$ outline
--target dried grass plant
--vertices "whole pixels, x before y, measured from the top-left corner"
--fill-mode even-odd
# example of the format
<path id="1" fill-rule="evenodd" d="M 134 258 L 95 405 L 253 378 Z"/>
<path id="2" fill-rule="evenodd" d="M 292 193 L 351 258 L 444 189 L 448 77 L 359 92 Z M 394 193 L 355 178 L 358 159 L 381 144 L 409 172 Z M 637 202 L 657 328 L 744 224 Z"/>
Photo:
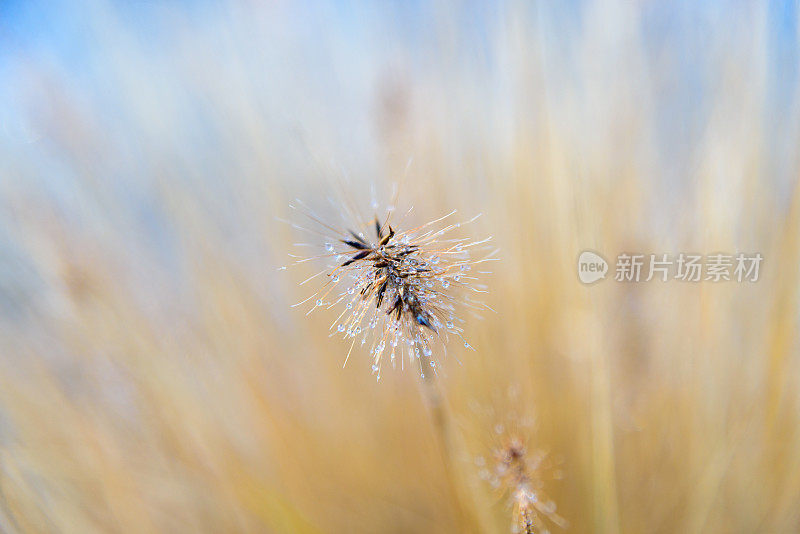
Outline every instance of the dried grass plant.
<path id="1" fill-rule="evenodd" d="M 798 322 L 800 244 L 798 14 L 794 4 L 713 2 L 397 3 L 391 5 L 219 2 L 5 2 L 0 13 L 0 532 L 508 532 L 514 510 L 524 520 L 533 504 L 512 490 L 537 477 L 569 527 L 564 531 L 543 514 L 540 528 L 566 533 L 797 532 L 800 528 L 800 373 Z M 481 217 L 452 236 L 479 240 L 489 234 L 500 253 L 480 299 L 493 310 L 477 321 L 459 304 L 450 330 L 448 307 L 418 309 L 405 295 L 428 299 L 428 290 L 398 282 L 377 307 L 380 275 L 331 308 L 303 316 L 315 302 L 334 303 L 347 288 L 344 274 L 378 273 L 376 247 L 389 234 L 401 250 L 429 232 L 397 238 L 452 210 Z M 586 248 L 614 261 L 616 253 L 761 253 L 764 259 L 758 283 L 579 283 L 574 260 Z M 309 202 L 344 261 L 369 253 L 339 270 L 340 284 L 295 309 L 290 307 L 333 279 L 324 274 L 301 286 L 318 260 L 279 272 L 298 233 L 284 222 L 300 215 L 288 207 L 295 197 Z M 446 357 L 432 345 L 435 385 L 407 370 L 409 345 L 391 373 L 391 336 L 377 361 L 372 338 L 347 338 L 349 328 L 389 319 L 400 289 L 400 321 L 405 339 L 449 337 Z M 536 413 L 536 434 L 491 445 L 497 415 Z M 382 199 L 413 157 L 400 197 L 415 205 L 408 221 L 369 204 L 372 186 Z M 541 447 L 562 460 L 563 480 L 553 481 L 515 459 L 521 449 L 530 460 Z M 337 190 L 351 194 L 368 213 L 340 221 L 323 196 Z M 478 454 L 490 465 L 508 464 L 505 497 L 479 478 Z M 349 302 L 367 312 L 361 322 L 330 325 Z M 438 293 L 478 299 L 469 289 L 433 283 Z M 519 387 L 517 404 L 497 400 L 497 389 Z M 493 407 L 494 416 L 474 416 L 473 402 Z"/>

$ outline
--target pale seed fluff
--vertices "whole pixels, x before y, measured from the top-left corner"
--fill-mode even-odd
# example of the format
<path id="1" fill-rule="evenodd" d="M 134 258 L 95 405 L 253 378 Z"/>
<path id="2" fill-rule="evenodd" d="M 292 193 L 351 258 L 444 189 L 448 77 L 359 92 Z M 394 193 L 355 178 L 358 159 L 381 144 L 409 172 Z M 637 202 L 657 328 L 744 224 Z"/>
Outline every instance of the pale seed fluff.
<path id="1" fill-rule="evenodd" d="M 307 209 L 294 207 L 313 221 L 312 227 L 293 225 L 322 239 L 316 244 L 319 252 L 308 256 L 296 256 L 297 264 L 316 260 L 326 263 L 325 268 L 302 283 L 317 283 L 317 291 L 296 306 L 308 306 L 308 314 L 320 310 L 335 310 L 337 314 L 330 327 L 331 333 L 340 335 L 351 344 L 344 360 L 346 364 L 355 346 L 369 352 L 373 372 L 378 378 L 387 361 L 392 367 L 404 368 L 409 362 L 416 363 L 421 374 L 437 372 L 437 365 L 449 339 L 456 338 L 466 349 L 472 349 L 464 334 L 464 313 L 490 309 L 476 295 L 487 291 L 477 278 L 485 272 L 485 264 L 494 260 L 492 251 L 475 259 L 475 253 L 485 253 L 491 238 L 475 241 L 457 234 L 456 230 L 478 218 L 455 223 L 455 212 L 421 225 L 411 226 L 408 213 L 396 225 L 391 219 L 391 210 L 387 216 L 339 228 L 324 223 Z"/>
<path id="2" fill-rule="evenodd" d="M 480 476 L 489 483 L 494 490 L 504 495 L 511 509 L 512 520 L 511 533 L 544 534 L 549 532 L 548 525 L 552 524 L 562 528 L 567 528 L 567 521 L 557 513 L 555 502 L 546 495 L 544 485 L 545 473 L 554 478 L 560 478 L 560 470 L 553 468 L 551 460 L 546 453 L 540 450 L 529 450 L 526 438 L 521 434 L 507 432 L 502 424 L 495 427 L 496 439 L 492 452 L 492 460 L 488 463 L 482 456 L 475 462 L 480 468 Z"/>

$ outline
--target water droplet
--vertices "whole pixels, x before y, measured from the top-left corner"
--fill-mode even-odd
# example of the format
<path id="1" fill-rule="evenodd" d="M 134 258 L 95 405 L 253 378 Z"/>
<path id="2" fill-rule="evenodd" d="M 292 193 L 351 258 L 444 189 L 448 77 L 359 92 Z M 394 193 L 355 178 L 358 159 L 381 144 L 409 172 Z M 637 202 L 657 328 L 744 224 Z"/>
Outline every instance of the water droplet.
<path id="1" fill-rule="evenodd" d="M 332 282 L 335 283 L 337 283 L 339 281 L 339 277 L 338 275 L 334 275 L 332 278 Z"/>
<path id="2" fill-rule="evenodd" d="M 328 252 L 332 252 L 334 249 L 334 245 L 331 243 L 325 243 L 325 248 Z"/>
<path id="3" fill-rule="evenodd" d="M 348 302 L 350 303 L 347 303 L 346 307 L 348 310 L 353 308 L 353 306 L 352 302 Z"/>
<path id="4" fill-rule="evenodd" d="M 454 327 L 454 323 L 451 321 L 447 321 L 446 324 L 446 328 L 449 329 L 453 329 Z"/>
<path id="5" fill-rule="evenodd" d="M 459 282 L 461 277 L 460 276 L 459 274 L 455 274 L 453 278 L 455 282 Z"/>
<path id="6" fill-rule="evenodd" d="M 317 299 L 316 302 L 316 306 L 322 306 L 323 304 L 323 303 L 322 299 Z"/>
<path id="7" fill-rule="evenodd" d="M 356 290 L 352 287 L 351 287 L 347 289 L 347 293 L 351 295 L 353 295 L 355 291 Z"/>
<path id="8" fill-rule="evenodd" d="M 442 280 L 441 283 L 443 288 L 448 289 L 450 285 L 450 282 L 447 280 Z"/>
<path id="9" fill-rule="evenodd" d="M 379 368 L 378 365 L 374 364 L 373 363 L 372 368 L 373 373 L 374 373 L 378 372 Z"/>
<path id="10" fill-rule="evenodd" d="M 345 326 L 343 324 L 339 324 L 337 327 L 337 330 L 340 332 L 344 332 L 345 330 Z"/>

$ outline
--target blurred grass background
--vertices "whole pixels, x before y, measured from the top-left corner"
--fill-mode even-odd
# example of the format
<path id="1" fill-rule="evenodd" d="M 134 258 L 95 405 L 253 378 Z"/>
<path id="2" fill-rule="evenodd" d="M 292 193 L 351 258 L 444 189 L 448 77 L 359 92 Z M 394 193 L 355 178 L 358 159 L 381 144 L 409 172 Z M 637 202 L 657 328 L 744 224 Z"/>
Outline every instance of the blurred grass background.
<path id="1" fill-rule="evenodd" d="M 800 230 L 797 2 L 562 2 L 184 2 L 2 2 L 0 15 L 0 532 L 507 532 L 511 523 L 508 505 L 481 482 L 472 458 L 483 454 L 497 420 L 536 417 L 534 443 L 563 459 L 564 479 L 546 486 L 573 532 L 797 532 L 800 528 L 800 380 L 797 307 Z M 309 296 L 297 283 L 313 270 L 277 271 L 300 237 L 282 222 L 294 197 L 319 207 L 329 221 L 338 216 L 326 198 L 342 194 L 366 206 L 371 188 L 388 191 L 412 159 L 401 194 L 422 222 L 456 209 L 466 217 L 481 212 L 475 237 L 492 234 L 502 253 L 489 278 L 489 304 L 498 312 L 466 326 L 475 353 L 453 346 L 440 382 L 463 440 L 454 464 L 473 515 L 460 513 L 415 373 L 386 373 L 376 385 L 365 354 L 356 351 L 345 369 L 340 368 L 349 345 L 326 335 L 333 314 L 308 317 L 288 306 Z M 758 283 L 578 283 L 575 262 L 583 249 L 597 250 L 612 263 L 619 252 L 664 253 L 760 252 L 765 258 Z"/>

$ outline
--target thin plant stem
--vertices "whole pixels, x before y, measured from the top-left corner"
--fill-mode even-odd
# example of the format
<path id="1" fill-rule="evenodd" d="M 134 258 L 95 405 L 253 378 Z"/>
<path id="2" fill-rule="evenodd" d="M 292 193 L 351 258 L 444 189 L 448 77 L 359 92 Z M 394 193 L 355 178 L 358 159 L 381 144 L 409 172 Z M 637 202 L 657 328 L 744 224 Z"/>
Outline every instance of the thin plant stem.
<path id="1" fill-rule="evenodd" d="M 419 356 L 416 360 L 421 379 L 421 390 L 431 415 L 432 423 L 438 438 L 439 447 L 451 497 L 463 524 L 473 532 L 486 532 L 486 522 L 481 520 L 480 514 L 476 513 L 477 508 L 474 497 L 470 491 L 467 496 L 464 492 L 469 490 L 469 485 L 463 482 L 456 466 L 456 460 L 459 456 L 462 440 L 452 420 L 445 398 L 436 374 L 433 370 L 430 357 L 425 355 L 423 351 L 419 351 Z"/>

